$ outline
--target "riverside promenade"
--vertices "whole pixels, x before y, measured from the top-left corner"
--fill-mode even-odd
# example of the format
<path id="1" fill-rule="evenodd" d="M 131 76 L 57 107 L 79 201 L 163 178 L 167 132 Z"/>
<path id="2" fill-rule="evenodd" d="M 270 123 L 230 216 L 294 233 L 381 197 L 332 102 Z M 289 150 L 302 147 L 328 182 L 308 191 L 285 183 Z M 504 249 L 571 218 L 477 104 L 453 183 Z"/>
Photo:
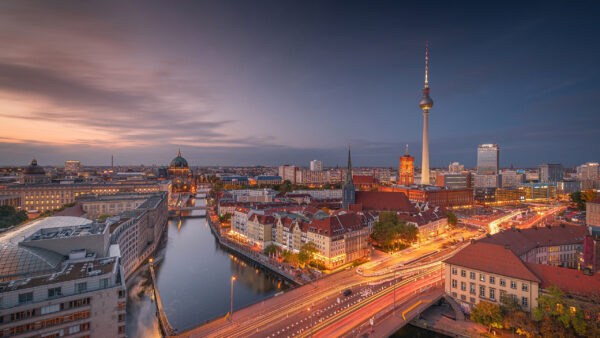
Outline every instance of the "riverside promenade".
<path id="1" fill-rule="evenodd" d="M 250 249 L 246 246 L 229 239 L 220 232 L 220 224 L 214 218 L 210 210 L 207 215 L 207 221 L 212 232 L 221 245 L 233 252 L 239 254 L 264 268 L 277 274 L 296 285 L 303 285 L 310 282 L 295 275 L 290 271 L 283 264 L 279 264 L 271 259 L 265 256 L 261 253 Z"/>

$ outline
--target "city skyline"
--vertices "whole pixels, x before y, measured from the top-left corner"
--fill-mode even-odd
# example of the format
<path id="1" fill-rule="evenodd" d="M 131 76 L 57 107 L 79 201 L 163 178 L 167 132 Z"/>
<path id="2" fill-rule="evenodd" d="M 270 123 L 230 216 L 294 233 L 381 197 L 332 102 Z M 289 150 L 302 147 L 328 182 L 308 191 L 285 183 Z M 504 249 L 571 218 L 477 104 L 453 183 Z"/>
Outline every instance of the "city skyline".
<path id="1" fill-rule="evenodd" d="M 61 165 L 66 160 L 80 160 L 85 165 L 108 165 L 113 154 L 117 165 L 166 164 L 180 146 L 191 165 L 276 165 L 287 163 L 305 166 L 316 157 L 327 167 L 345 164 L 345 145 L 351 142 L 355 166 L 394 166 L 408 143 L 420 166 L 422 113 L 418 106 L 423 80 L 423 43 L 430 40 L 431 85 L 437 104 L 430 117 L 430 162 L 433 169 L 457 161 L 474 168 L 478 144 L 497 143 L 502 149 L 500 167 L 534 167 L 541 163 L 562 163 L 566 168 L 599 159 L 600 151 L 595 146 L 600 119 L 592 103 L 600 88 L 593 80 L 599 72 L 594 60 L 600 56 L 598 47 L 589 43 L 589 33 L 599 28 L 593 17 L 597 4 L 529 4 L 515 8 L 477 4 L 467 10 L 442 3 L 431 6 L 402 7 L 394 3 L 358 4 L 316 3 L 309 6 L 298 3 L 249 5 L 222 3 L 190 3 L 174 9 L 159 3 L 113 4 L 95 2 L 81 3 L 5 2 L 0 5 L 0 41 L 13 47 L 0 51 L 0 165 L 27 165 L 34 156 L 41 165 Z M 421 13 L 428 12 L 428 24 L 423 26 Z M 488 17 L 472 15 L 487 9 Z"/>

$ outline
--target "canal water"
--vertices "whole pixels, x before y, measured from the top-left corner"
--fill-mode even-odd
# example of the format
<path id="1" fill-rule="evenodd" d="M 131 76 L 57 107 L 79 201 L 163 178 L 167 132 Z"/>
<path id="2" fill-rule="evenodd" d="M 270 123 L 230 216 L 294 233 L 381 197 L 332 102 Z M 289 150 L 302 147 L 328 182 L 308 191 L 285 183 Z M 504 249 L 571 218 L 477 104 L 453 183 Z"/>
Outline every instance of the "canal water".
<path id="1" fill-rule="evenodd" d="M 221 247 L 212 234 L 205 218 L 184 218 L 180 221 L 176 219 L 169 220 L 168 238 L 161 249 L 157 251 L 155 261 L 158 288 L 167 317 L 172 326 L 181 331 L 192 328 L 212 319 L 226 315 L 230 308 L 231 278 L 236 277 L 233 288 L 234 310 L 259 302 L 289 287 L 277 276 L 269 273 L 231 254 Z M 160 337 L 158 323 L 155 314 L 155 306 L 152 299 L 150 275 L 146 267 L 141 267 L 136 276 L 128 280 L 127 331 L 128 337 Z M 204 200 L 197 200 L 196 203 L 204 203 Z M 204 211 L 194 211 L 194 213 L 204 213 Z"/>

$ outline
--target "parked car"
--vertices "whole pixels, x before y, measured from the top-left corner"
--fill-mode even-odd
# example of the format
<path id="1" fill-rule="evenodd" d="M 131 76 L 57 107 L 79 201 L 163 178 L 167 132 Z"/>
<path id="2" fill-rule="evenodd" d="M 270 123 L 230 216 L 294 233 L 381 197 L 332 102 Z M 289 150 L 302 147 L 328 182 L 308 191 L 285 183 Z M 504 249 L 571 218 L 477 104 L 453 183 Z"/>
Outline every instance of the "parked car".
<path id="1" fill-rule="evenodd" d="M 343 294 L 344 296 L 348 296 L 352 294 L 352 290 L 350 289 L 348 289 L 344 291 Z"/>

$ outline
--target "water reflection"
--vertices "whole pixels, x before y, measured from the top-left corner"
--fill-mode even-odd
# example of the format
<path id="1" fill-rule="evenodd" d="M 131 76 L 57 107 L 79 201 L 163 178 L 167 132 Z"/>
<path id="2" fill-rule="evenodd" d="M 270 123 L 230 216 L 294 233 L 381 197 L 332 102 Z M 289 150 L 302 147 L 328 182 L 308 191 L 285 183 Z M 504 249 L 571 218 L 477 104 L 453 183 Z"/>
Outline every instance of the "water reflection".
<path id="1" fill-rule="evenodd" d="M 230 281 L 232 276 L 236 276 L 234 287 L 234 310 L 260 301 L 287 287 L 278 277 L 265 272 L 258 266 L 232 255 L 219 246 L 204 218 L 184 218 L 180 223 L 178 219 L 170 220 L 168 238 L 164 248 L 158 251 L 155 261 L 158 287 L 166 314 L 172 325 L 181 331 L 198 325 L 227 313 L 230 305 Z M 151 337 L 159 335 L 157 322 L 154 313 L 154 305 L 151 301 L 151 284 L 149 280 L 149 273 L 142 269 L 139 274 L 128 282 L 128 337 Z"/>

